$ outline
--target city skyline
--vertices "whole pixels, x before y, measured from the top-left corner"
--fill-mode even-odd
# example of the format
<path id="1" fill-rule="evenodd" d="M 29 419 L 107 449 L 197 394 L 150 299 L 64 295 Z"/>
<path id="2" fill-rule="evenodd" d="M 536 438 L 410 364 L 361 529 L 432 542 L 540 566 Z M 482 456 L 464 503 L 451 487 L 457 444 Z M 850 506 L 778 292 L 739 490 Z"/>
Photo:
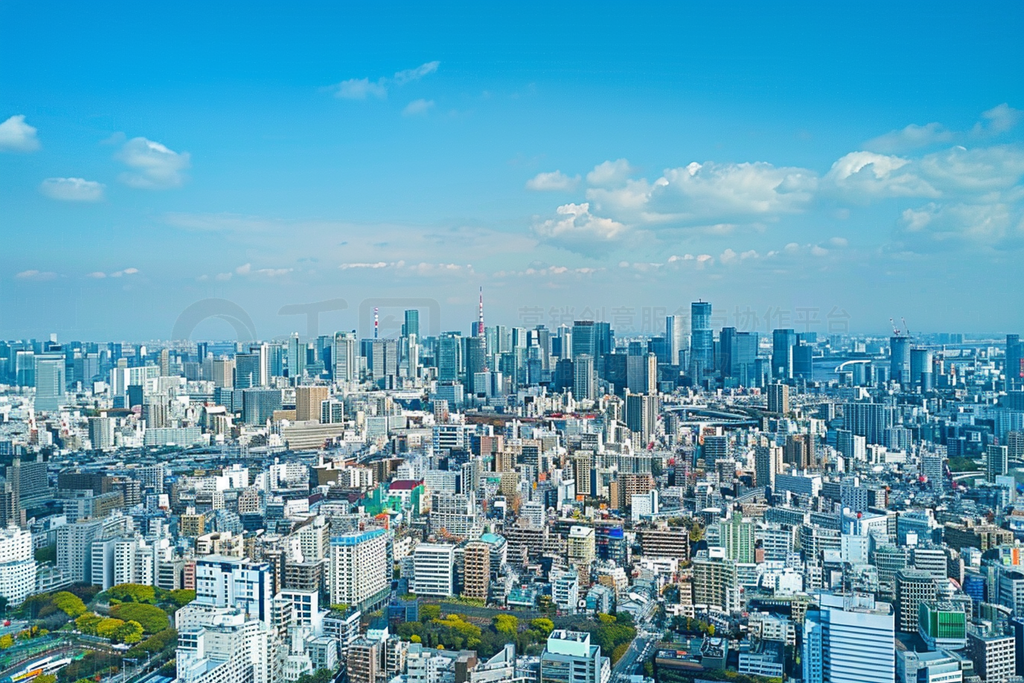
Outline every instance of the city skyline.
<path id="1" fill-rule="evenodd" d="M 768 8 L 674 9 L 657 18 L 647 9 L 623 17 L 610 9 L 547 8 L 547 19 L 454 6 L 450 22 L 410 9 L 321 8 L 243 16 L 212 8 L 203 27 L 190 24 L 187 12 L 144 9 L 114 23 L 78 7 L 45 35 L 13 29 L 40 21 L 38 7 L 5 4 L 0 55 L 15 67 L 0 75 L 0 189 L 6 247 L 0 254 L 0 330 L 3 337 L 168 338 L 180 313 L 196 301 L 221 297 L 244 308 L 265 337 L 304 330 L 303 320 L 277 314 L 282 307 L 343 297 L 350 308 L 323 315 L 322 329 L 356 328 L 359 303 L 370 298 L 427 297 L 439 302 L 447 328 L 464 329 L 474 316 L 478 287 L 484 287 L 489 321 L 522 325 L 521 309 L 626 309 L 675 309 L 702 298 L 721 311 L 847 312 L 850 332 L 886 335 L 890 316 L 919 330 L 1002 334 L 1024 327 L 1019 294 L 1009 283 L 1024 241 L 1024 158 L 1019 4 L 992 5 L 1002 22 L 951 4 L 922 17 L 911 8 L 891 8 L 880 23 L 874 13 L 811 5 L 780 15 Z M 197 332 L 203 338 L 231 337 L 231 328 L 213 322 Z M 569 25 L 590 40 L 564 41 L 561 27 Z M 931 39 L 954 32 L 959 49 Z M 140 33 L 149 47 L 130 51 Z"/>

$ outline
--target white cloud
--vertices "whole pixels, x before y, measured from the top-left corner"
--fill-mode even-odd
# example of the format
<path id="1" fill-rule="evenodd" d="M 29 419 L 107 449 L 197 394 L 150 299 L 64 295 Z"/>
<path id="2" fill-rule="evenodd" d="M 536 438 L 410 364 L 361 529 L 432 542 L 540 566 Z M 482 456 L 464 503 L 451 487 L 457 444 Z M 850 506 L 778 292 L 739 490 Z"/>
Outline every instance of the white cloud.
<path id="1" fill-rule="evenodd" d="M 351 269 L 380 269 L 389 267 L 389 265 L 394 265 L 383 261 L 378 262 L 368 263 L 344 263 L 339 265 L 339 268 L 344 270 Z"/>
<path id="2" fill-rule="evenodd" d="M 571 177 L 564 174 L 559 170 L 552 172 L 543 172 L 538 174 L 526 182 L 526 188 L 535 191 L 574 191 L 579 184 L 580 180 L 580 176 Z"/>
<path id="3" fill-rule="evenodd" d="M 120 175 L 121 181 L 132 187 L 140 189 L 167 189 L 180 186 L 185 179 L 184 172 L 190 165 L 190 155 L 186 152 L 178 153 L 161 144 L 139 136 L 126 142 L 118 153 L 117 158 L 133 170 Z"/>
<path id="4" fill-rule="evenodd" d="M 436 103 L 432 100 L 428 100 L 420 98 L 412 101 L 403 109 L 403 115 L 408 116 L 422 115 L 427 113 Z"/>
<path id="5" fill-rule="evenodd" d="M 919 251 L 926 251 L 947 246 L 970 244 L 997 246 L 1005 242 L 1017 243 L 1024 238 L 1024 210 L 1007 202 L 998 201 L 986 204 L 957 203 L 942 205 L 933 202 L 918 208 L 905 210 L 902 215 L 902 223 L 898 238 L 904 248 Z"/>
<path id="6" fill-rule="evenodd" d="M 838 248 L 844 248 L 848 246 L 848 240 L 845 238 L 839 236 L 830 238 L 829 242 L 830 246 Z"/>
<path id="7" fill-rule="evenodd" d="M 382 77 L 373 82 L 368 78 L 358 78 L 348 79 L 327 88 L 338 98 L 351 100 L 362 101 L 371 97 L 382 99 L 387 97 L 389 88 L 392 84 L 400 86 L 419 80 L 426 76 L 436 72 L 440 66 L 440 61 L 431 61 L 411 69 L 401 70 L 395 73 L 393 78 Z"/>
<path id="8" fill-rule="evenodd" d="M 914 172 L 914 167 L 910 160 L 896 156 L 879 154 L 866 151 L 858 151 L 847 154 L 835 162 L 825 177 L 826 182 L 838 190 L 854 198 L 868 199 L 878 197 L 937 197 L 940 192 Z"/>
<path id="9" fill-rule="evenodd" d="M 117 278 L 124 276 L 129 276 L 134 275 L 139 273 L 138 268 L 130 267 L 123 270 L 114 272 L 110 274 L 110 277 Z"/>
<path id="10" fill-rule="evenodd" d="M 904 151 L 952 141 L 955 134 L 936 122 L 924 125 L 911 124 L 900 130 L 895 130 L 864 143 L 865 148 L 872 151 L 887 153 Z"/>
<path id="11" fill-rule="evenodd" d="M 332 88 L 337 98 L 353 100 L 364 100 L 371 96 L 382 99 L 387 97 L 387 88 L 383 79 L 376 82 L 372 82 L 366 77 L 361 79 L 348 79 L 337 84 Z"/>
<path id="12" fill-rule="evenodd" d="M 604 248 L 609 244 L 617 241 L 623 237 L 627 231 L 626 225 L 611 219 L 597 216 L 590 213 L 590 204 L 585 202 L 580 204 L 571 203 L 560 206 L 556 209 L 557 217 L 534 224 L 533 231 L 540 239 L 570 250 L 586 253 Z"/>
<path id="13" fill-rule="evenodd" d="M 99 271 L 95 271 L 97 272 L 91 272 L 85 276 L 92 279 L 105 279 L 107 276 L 105 272 Z"/>
<path id="14" fill-rule="evenodd" d="M 56 278 L 57 274 L 53 272 L 43 271 L 33 269 L 20 272 L 15 275 L 16 279 L 31 281 L 48 281 Z"/>
<path id="15" fill-rule="evenodd" d="M 241 276 L 253 276 L 275 278 L 291 273 L 293 269 L 289 268 L 270 268 L 254 269 L 249 262 L 235 268 L 234 274 Z M 217 280 L 227 280 L 231 279 L 231 273 L 223 273 L 216 276 Z"/>
<path id="16" fill-rule="evenodd" d="M 1024 150 L 1018 147 L 1006 145 L 985 148 L 967 149 L 960 146 L 925 156 L 919 162 L 920 173 L 934 184 L 952 193 L 969 192 L 986 192 L 1009 188 L 1018 183 L 1024 175 Z"/>
<path id="17" fill-rule="evenodd" d="M 37 129 L 26 123 L 24 115 L 13 115 L 0 124 L 0 151 L 29 152 L 39 149 L 40 144 L 36 135 Z"/>
<path id="18" fill-rule="evenodd" d="M 1024 112 L 1010 107 L 1006 102 L 982 113 L 982 120 L 975 124 L 971 132 L 974 136 L 995 136 L 1010 130 L 1024 117 Z"/>
<path id="19" fill-rule="evenodd" d="M 95 202 L 103 199 L 104 185 L 98 182 L 90 181 L 80 178 L 48 178 L 41 183 L 40 191 L 50 198 L 62 201 Z"/>
<path id="20" fill-rule="evenodd" d="M 625 182 L 629 175 L 633 170 L 626 159 L 620 159 L 613 161 L 608 160 L 596 166 L 592 171 L 587 174 L 587 181 L 589 185 L 605 187 L 621 185 Z"/>
<path id="21" fill-rule="evenodd" d="M 394 80 L 397 85 L 403 85 L 410 82 L 418 80 L 437 71 L 440 64 L 440 61 L 431 61 L 412 69 L 403 70 L 395 73 Z"/>
<path id="22" fill-rule="evenodd" d="M 702 231 L 718 234 L 730 232 L 737 223 L 803 210 L 813 197 L 817 184 L 817 176 L 811 171 L 799 168 L 778 167 L 762 162 L 733 164 L 708 162 L 704 164 L 694 162 L 684 167 L 666 169 L 655 181 L 626 179 L 615 187 L 590 187 L 586 195 L 598 209 L 626 222 L 636 224 L 672 223 L 700 227 Z M 607 162 L 596 168 L 597 180 L 610 183 L 621 180 L 622 164 Z"/>

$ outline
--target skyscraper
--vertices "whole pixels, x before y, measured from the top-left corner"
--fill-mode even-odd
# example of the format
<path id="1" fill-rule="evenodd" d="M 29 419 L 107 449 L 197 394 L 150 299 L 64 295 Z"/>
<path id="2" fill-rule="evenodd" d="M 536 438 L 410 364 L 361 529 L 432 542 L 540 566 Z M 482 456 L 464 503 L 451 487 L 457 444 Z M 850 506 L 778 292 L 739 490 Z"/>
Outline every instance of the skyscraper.
<path id="1" fill-rule="evenodd" d="M 407 337 L 414 335 L 418 338 L 420 336 L 419 321 L 419 311 L 414 309 L 404 311 L 404 321 L 401 332 L 402 336 Z"/>
<path id="2" fill-rule="evenodd" d="M 675 315 L 666 317 L 666 344 L 668 349 L 669 361 L 671 365 L 682 365 L 682 354 L 686 347 L 686 321 L 684 316 Z"/>
<path id="3" fill-rule="evenodd" d="M 321 385 L 319 386 L 302 386 L 296 387 L 296 421 L 319 421 L 321 416 L 321 404 L 329 398 L 329 387 Z"/>
<path id="4" fill-rule="evenodd" d="M 909 336 L 898 334 L 890 337 L 890 380 L 909 387 L 914 382 L 911 373 L 911 341 Z"/>
<path id="5" fill-rule="evenodd" d="M 1024 348 L 1020 340 L 1020 335 L 1016 334 L 1008 334 L 1006 338 L 1005 365 L 1006 388 L 1008 391 L 1020 386 L 1024 377 Z"/>
<path id="6" fill-rule="evenodd" d="M 699 301 L 691 303 L 691 333 L 690 374 L 694 382 L 698 384 L 703 380 L 705 373 L 713 368 L 714 339 L 711 324 L 712 306 L 710 302 Z"/>
<path id="7" fill-rule="evenodd" d="M 540 683 L 601 683 L 611 679 L 610 660 L 602 655 L 601 646 L 591 645 L 589 633 L 560 630 L 555 630 L 549 635 L 546 646 L 540 658 Z"/>
<path id="8" fill-rule="evenodd" d="M 813 350 L 810 345 L 799 342 L 792 347 L 793 369 L 793 378 L 808 380 L 812 379 L 813 365 Z"/>
<path id="9" fill-rule="evenodd" d="M 389 592 L 392 569 L 389 565 L 389 532 L 382 529 L 372 529 L 361 532 L 353 532 L 335 536 L 330 541 L 330 569 L 328 573 L 328 590 L 332 604 L 347 604 L 359 610 L 373 610 L 385 600 Z"/>
<path id="10" fill-rule="evenodd" d="M 591 356 L 597 356 L 597 332 L 594 321 L 581 320 L 583 321 L 574 321 L 572 329 L 571 354 L 574 359 L 581 354 L 587 354 Z"/>
<path id="11" fill-rule="evenodd" d="M 458 332 L 446 332 L 437 341 L 437 355 L 438 381 L 443 382 L 459 382 L 462 369 L 462 338 Z"/>
<path id="12" fill-rule="evenodd" d="M 289 339 L 288 343 L 286 360 L 288 376 L 293 378 L 298 377 L 302 377 L 305 371 L 306 361 L 306 344 L 301 341 L 298 334 L 294 333 Z"/>
<path id="13" fill-rule="evenodd" d="M 577 400 L 595 400 L 597 396 L 597 388 L 596 375 L 594 365 L 594 357 L 588 354 L 582 354 L 574 357 L 572 364 L 573 372 L 573 397 Z"/>
<path id="14" fill-rule="evenodd" d="M 34 408 L 39 411 L 57 411 L 65 404 L 65 360 L 62 354 L 53 353 L 35 356 L 34 375 L 34 381 L 36 392 Z"/>
<path id="15" fill-rule="evenodd" d="M 789 388 L 786 384 L 775 383 L 768 386 L 768 411 L 773 413 L 782 414 L 790 413 Z"/>
<path id="16" fill-rule="evenodd" d="M 791 329 L 775 329 L 773 335 L 772 374 L 778 380 L 793 379 L 793 348 L 796 343 L 796 332 Z"/>
<path id="17" fill-rule="evenodd" d="M 1008 470 L 1008 447 L 1001 445 L 988 445 L 986 451 L 986 480 L 990 482 L 994 482 L 997 476 L 1005 475 Z"/>
<path id="18" fill-rule="evenodd" d="M 821 593 L 819 609 L 806 612 L 803 633 L 803 683 L 891 683 L 896 679 L 895 662 L 895 639 L 894 618 L 890 606 L 863 595 L 839 596 Z"/>
<path id="19" fill-rule="evenodd" d="M 334 338 L 334 347 L 332 355 L 334 381 L 340 383 L 352 382 L 358 380 L 357 355 L 357 339 L 353 333 L 337 332 Z"/>

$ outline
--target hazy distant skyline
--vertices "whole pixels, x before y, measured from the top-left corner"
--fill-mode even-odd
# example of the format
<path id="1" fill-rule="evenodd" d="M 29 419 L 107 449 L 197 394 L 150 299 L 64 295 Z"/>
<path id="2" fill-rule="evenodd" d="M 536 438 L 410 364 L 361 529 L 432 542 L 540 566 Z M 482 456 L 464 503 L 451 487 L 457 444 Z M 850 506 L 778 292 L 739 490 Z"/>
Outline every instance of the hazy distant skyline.
<path id="1" fill-rule="evenodd" d="M 38 337 L 147 339 L 168 337 L 179 313 L 194 301 L 214 296 L 236 302 L 251 315 L 261 337 L 306 330 L 304 319 L 277 315 L 281 306 L 344 297 L 349 309 L 323 315 L 322 331 L 357 328 L 359 303 L 367 298 L 426 297 L 440 302 L 442 328 L 468 331 L 482 285 L 490 324 L 553 324 L 562 315 L 603 317 L 624 331 L 704 298 L 716 307 L 716 327 L 757 316 L 756 330 L 798 326 L 799 315 L 818 317 L 806 328 L 824 333 L 839 310 L 852 332 L 880 333 L 904 316 L 913 331 L 1024 332 L 1019 263 L 1024 252 L 1024 13 L 1021 3 L 865 5 L 739 3 L 717 8 L 576 4 L 339 7 L 335 3 L 141 6 L 4 2 L 0 12 L 0 338 Z M 229 326 L 206 322 L 197 337 L 232 336 Z M 767 325 L 768 311 L 788 314 Z"/>

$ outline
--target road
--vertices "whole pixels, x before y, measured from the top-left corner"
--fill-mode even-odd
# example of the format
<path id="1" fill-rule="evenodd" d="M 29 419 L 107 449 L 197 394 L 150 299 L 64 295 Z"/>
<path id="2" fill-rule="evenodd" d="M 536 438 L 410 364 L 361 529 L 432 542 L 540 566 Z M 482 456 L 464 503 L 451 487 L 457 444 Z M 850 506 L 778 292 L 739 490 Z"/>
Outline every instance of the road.
<path id="1" fill-rule="evenodd" d="M 654 630 L 650 630 L 648 625 L 645 621 L 638 626 L 636 635 L 626 652 L 613 667 L 611 682 L 616 683 L 626 680 L 628 676 L 638 673 L 637 669 L 650 655 L 661 634 Z"/>

